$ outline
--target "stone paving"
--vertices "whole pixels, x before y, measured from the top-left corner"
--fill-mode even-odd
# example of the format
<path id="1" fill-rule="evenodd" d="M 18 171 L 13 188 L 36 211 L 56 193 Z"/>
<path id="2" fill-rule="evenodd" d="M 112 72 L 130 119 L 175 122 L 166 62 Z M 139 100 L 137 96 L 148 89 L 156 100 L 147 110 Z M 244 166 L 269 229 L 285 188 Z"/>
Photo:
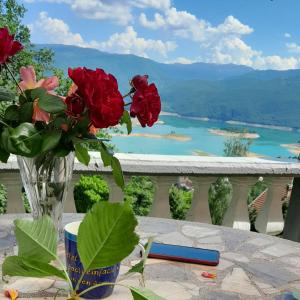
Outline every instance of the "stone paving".
<path id="1" fill-rule="evenodd" d="M 148 259 L 145 271 L 146 286 L 164 298 L 172 300 L 191 300 L 202 299 L 206 300 L 225 299 L 295 299 L 289 293 L 295 288 L 300 288 L 300 244 L 269 236 L 245 231 L 234 230 L 229 228 L 204 224 L 163 219 L 145 217 L 139 219 L 139 225 L 137 230 L 143 240 L 150 236 L 155 236 L 155 240 L 160 242 L 214 249 L 221 251 L 220 264 L 216 267 L 165 261 L 167 260 Z M 17 289 L 20 295 L 20 299 L 52 299 L 58 290 L 67 287 L 64 282 L 50 278 L 41 279 L 31 278 L 10 278 L 8 283 L 0 282 L 0 300 L 7 299 L 3 295 L 3 289 L 10 287 Z M 16 252 L 12 221 L 17 217 L 14 215 L 0 216 L 0 265 L 5 256 Z M 122 287 L 116 287 L 113 295 L 106 300 L 123 300 L 132 299 L 129 291 Z M 125 274 L 130 267 L 136 263 L 138 259 L 137 250 L 131 256 L 123 261 L 120 273 Z M 121 282 L 135 286 L 139 285 L 139 275 L 135 275 Z M 65 214 L 64 223 L 78 220 L 83 217 L 78 214 Z M 217 279 L 208 279 L 201 276 L 203 271 L 217 273 Z M 58 250 L 59 256 L 64 257 L 64 249 L 62 243 Z M 66 292 L 61 292 L 56 300 L 66 299 Z"/>

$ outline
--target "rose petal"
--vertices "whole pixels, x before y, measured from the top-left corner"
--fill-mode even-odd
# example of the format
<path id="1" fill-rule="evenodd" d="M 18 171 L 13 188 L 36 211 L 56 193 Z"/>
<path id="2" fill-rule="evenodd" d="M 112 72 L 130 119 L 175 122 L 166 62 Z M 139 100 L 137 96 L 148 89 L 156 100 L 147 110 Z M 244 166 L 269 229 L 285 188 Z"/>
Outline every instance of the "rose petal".
<path id="1" fill-rule="evenodd" d="M 38 103 L 38 99 L 35 99 L 33 103 L 33 113 L 32 118 L 33 122 L 40 121 L 47 123 L 49 122 L 50 118 L 50 114 L 39 108 Z"/>
<path id="2" fill-rule="evenodd" d="M 47 91 L 51 91 L 58 87 L 59 83 L 58 77 L 56 76 L 51 76 L 53 77 L 46 78 L 42 84 L 41 87 L 45 88 Z"/>
<path id="3" fill-rule="evenodd" d="M 36 76 L 35 71 L 32 65 L 28 67 L 21 67 L 20 70 L 20 76 L 22 80 L 25 83 L 22 85 L 26 86 L 26 89 L 30 89 L 35 88 L 36 82 Z"/>

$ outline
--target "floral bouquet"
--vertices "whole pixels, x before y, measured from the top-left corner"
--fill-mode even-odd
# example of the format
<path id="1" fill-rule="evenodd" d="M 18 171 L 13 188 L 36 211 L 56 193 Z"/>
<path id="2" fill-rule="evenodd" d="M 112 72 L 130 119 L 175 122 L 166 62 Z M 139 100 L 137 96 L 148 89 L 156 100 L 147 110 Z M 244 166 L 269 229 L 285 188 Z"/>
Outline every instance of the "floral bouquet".
<path id="1" fill-rule="evenodd" d="M 1 71 L 6 70 L 12 77 L 16 84 L 17 92 L 12 92 L 0 86 L 0 101 L 10 102 L 0 117 L 0 160 L 6 163 L 11 153 L 17 155 L 22 179 L 34 216 L 49 215 L 54 219 L 55 224 L 59 224 L 63 208 L 63 204 L 72 175 L 74 156 L 83 164 L 88 165 L 90 160 L 88 149 L 89 145 L 97 143 L 99 148 L 104 166 L 110 166 L 116 182 L 123 189 L 124 181 L 120 164 L 118 160 L 109 149 L 103 139 L 97 138 L 97 131 L 122 124 L 126 124 L 128 134 L 132 131 L 131 117 L 137 117 L 142 127 L 151 126 L 157 121 L 161 108 L 160 96 L 154 83 L 148 84 L 148 75 L 136 75 L 130 81 L 129 92 L 122 96 L 118 88 L 118 83 L 115 77 L 101 69 L 92 70 L 82 67 L 68 70 L 68 75 L 73 82 L 67 96 L 63 97 L 54 93 L 59 84 L 57 76 L 37 80 L 33 67 L 25 66 L 20 69 L 20 83 L 13 75 L 9 66 L 14 55 L 21 51 L 23 47 L 19 42 L 14 40 L 14 35 L 10 35 L 7 28 L 0 28 L 0 61 Z M 126 96 L 130 99 L 126 104 L 125 100 Z"/>

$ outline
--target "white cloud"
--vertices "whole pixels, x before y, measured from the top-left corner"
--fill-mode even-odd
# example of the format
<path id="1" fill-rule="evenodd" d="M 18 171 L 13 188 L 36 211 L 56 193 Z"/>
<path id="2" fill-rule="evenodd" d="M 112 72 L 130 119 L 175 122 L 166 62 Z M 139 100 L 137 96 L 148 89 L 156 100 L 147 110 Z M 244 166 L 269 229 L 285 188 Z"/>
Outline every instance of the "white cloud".
<path id="1" fill-rule="evenodd" d="M 277 55 L 266 56 L 260 51 L 254 49 L 243 40 L 244 36 L 252 33 L 253 29 L 233 16 L 229 16 L 220 24 L 213 26 L 205 20 L 197 18 L 196 16 L 186 11 L 178 11 L 175 7 L 171 7 L 163 13 L 155 13 L 153 18 L 150 21 L 144 13 L 140 14 L 139 19 L 140 24 L 145 27 L 151 29 L 163 29 L 171 32 L 175 36 L 193 41 L 199 50 L 198 61 L 213 63 L 228 64 L 228 63 L 244 65 L 259 69 L 293 69 L 300 66 L 300 60 L 294 57 L 281 57 Z M 300 46 L 295 44 L 286 44 L 290 51 L 300 53 Z M 286 33 L 284 37 L 290 37 L 290 34 Z M 176 61 L 181 62 L 180 57 Z M 183 59 L 182 62 L 188 62 Z"/>
<path id="2" fill-rule="evenodd" d="M 291 34 L 289 33 L 284 33 L 284 37 L 287 38 L 291 38 Z"/>
<path id="3" fill-rule="evenodd" d="M 160 40 L 146 39 L 138 36 L 136 31 L 134 30 L 132 26 L 128 26 L 123 33 L 116 33 L 111 36 L 107 41 L 101 42 L 98 44 L 98 48 L 104 51 L 115 52 L 120 53 L 131 54 L 135 54 L 141 56 L 148 57 L 147 51 L 153 51 L 158 53 L 165 57 L 169 51 L 173 51 L 176 47 L 176 43 L 169 41 L 164 42 Z"/>
<path id="4" fill-rule="evenodd" d="M 169 9 L 171 5 L 171 1 L 169 0 L 133 0 L 129 3 L 133 6 L 141 8 L 152 8 L 164 11 L 164 10 Z M 126 2 L 125 0 L 124 2 Z"/>
<path id="5" fill-rule="evenodd" d="M 142 25 L 143 26 L 150 29 L 157 29 L 166 25 L 165 21 L 162 15 L 158 13 L 156 13 L 155 12 L 154 19 L 155 20 L 149 21 L 144 13 L 141 13 L 139 19 L 139 20 Z"/>
<path id="6" fill-rule="evenodd" d="M 176 63 L 183 64 L 191 64 L 196 62 L 197 61 L 184 57 L 178 57 L 174 60 L 168 61 L 165 63 L 172 64 Z"/>
<path id="7" fill-rule="evenodd" d="M 30 26 L 32 33 L 40 35 L 44 38 L 47 43 L 65 44 L 70 45 L 75 45 L 83 47 L 86 45 L 82 37 L 79 33 L 72 33 L 69 27 L 62 19 L 52 18 L 48 16 L 47 12 L 40 12 L 38 20 L 34 24 L 30 24 Z"/>
<path id="8" fill-rule="evenodd" d="M 24 0 L 25 2 L 30 3 L 38 2 L 59 3 L 64 3 L 70 5 L 71 9 L 82 17 L 87 19 L 104 20 L 109 20 L 120 25 L 126 25 L 133 21 L 133 16 L 132 12 L 133 8 L 145 9 L 150 8 L 163 11 L 167 10 L 171 5 L 170 0 L 104 0 Z"/>
<path id="9" fill-rule="evenodd" d="M 111 2 L 100 0 L 74 0 L 71 6 L 72 9 L 83 17 L 88 19 L 105 20 L 110 20 L 117 23 L 121 25 L 126 25 L 131 21 L 133 17 L 131 13 L 131 7 L 126 3 L 129 1 L 109 1 Z"/>
<path id="10" fill-rule="evenodd" d="M 253 67 L 257 69 L 272 69 L 281 70 L 294 69 L 299 68 L 300 62 L 299 60 L 293 57 L 281 57 L 277 55 L 272 55 L 274 56 L 259 56 L 255 57 L 251 67 Z"/>
<path id="11" fill-rule="evenodd" d="M 147 39 L 140 37 L 131 25 L 127 27 L 124 32 L 111 35 L 107 41 L 91 41 L 89 42 L 85 41 L 79 33 L 73 33 L 68 26 L 63 20 L 49 17 L 46 12 L 41 12 L 37 21 L 29 26 L 34 34 L 41 36 L 41 38 L 49 43 L 54 43 L 94 48 L 105 51 L 128 54 L 135 54 L 140 56 L 149 57 L 148 53 L 156 53 L 164 57 L 167 57 L 168 52 L 173 51 L 177 46 L 175 42 L 171 41 L 167 41 L 165 42 L 161 40 Z"/>
<path id="12" fill-rule="evenodd" d="M 298 53 L 300 53 L 300 45 L 299 45 L 295 43 L 287 43 L 286 46 L 289 52 Z"/>

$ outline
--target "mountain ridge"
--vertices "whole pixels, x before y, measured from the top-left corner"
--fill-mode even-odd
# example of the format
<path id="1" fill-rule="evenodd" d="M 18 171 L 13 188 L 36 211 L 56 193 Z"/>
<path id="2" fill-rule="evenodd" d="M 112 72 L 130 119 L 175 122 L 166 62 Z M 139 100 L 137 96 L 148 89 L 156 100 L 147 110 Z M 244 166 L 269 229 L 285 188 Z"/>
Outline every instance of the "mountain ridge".
<path id="1" fill-rule="evenodd" d="M 219 64 L 197 63 L 188 65 L 175 63 L 167 64 L 156 62 L 147 58 L 140 57 L 130 54 L 111 54 L 94 49 L 72 46 L 47 44 L 37 46 L 44 46 L 53 50 L 55 54 L 55 66 L 67 71 L 67 67 L 85 66 L 89 68 L 102 68 L 106 71 L 113 74 L 118 80 L 121 91 L 125 93 L 128 89 L 128 82 L 133 75 L 140 74 L 149 74 L 149 82 L 155 82 L 160 92 L 163 105 L 163 110 L 178 113 L 183 116 L 198 117 L 206 117 L 225 121 L 232 120 L 253 123 L 300 128 L 299 120 L 300 110 L 300 70 L 255 70 L 250 67 L 230 64 L 226 65 Z"/>

